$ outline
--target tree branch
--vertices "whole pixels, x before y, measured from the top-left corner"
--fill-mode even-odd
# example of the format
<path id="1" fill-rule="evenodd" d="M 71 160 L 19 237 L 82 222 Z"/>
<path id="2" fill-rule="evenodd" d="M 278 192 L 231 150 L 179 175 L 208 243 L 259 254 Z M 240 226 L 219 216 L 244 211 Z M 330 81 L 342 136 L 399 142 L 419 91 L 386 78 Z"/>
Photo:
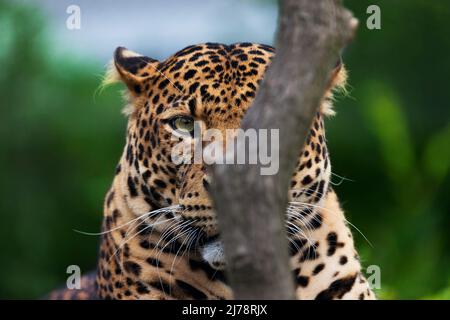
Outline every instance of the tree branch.
<path id="1" fill-rule="evenodd" d="M 213 178 L 212 194 L 217 212 L 226 253 L 228 276 L 236 299 L 291 299 L 295 298 L 293 281 L 290 268 L 284 220 L 290 178 L 311 123 L 330 80 L 330 72 L 338 59 L 340 51 L 351 40 L 357 24 L 351 13 L 344 9 L 338 0 L 279 0 L 279 24 L 276 42 L 277 50 L 274 60 L 268 71 L 252 106 L 248 111 L 242 122 L 242 129 L 279 129 L 279 172 L 275 175 L 260 176 L 261 165 L 216 165 L 213 170 Z"/>

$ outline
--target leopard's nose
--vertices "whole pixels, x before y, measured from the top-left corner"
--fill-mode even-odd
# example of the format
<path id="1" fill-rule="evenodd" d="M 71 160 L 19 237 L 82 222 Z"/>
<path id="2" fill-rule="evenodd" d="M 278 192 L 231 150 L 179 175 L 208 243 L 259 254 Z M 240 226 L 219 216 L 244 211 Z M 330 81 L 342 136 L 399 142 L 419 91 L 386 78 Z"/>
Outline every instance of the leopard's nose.
<path id="1" fill-rule="evenodd" d="M 209 175 L 210 173 L 210 168 L 209 170 L 208 166 L 203 165 L 201 169 L 201 170 L 205 175 Z"/>
<path id="2" fill-rule="evenodd" d="M 210 188 L 210 184 L 212 180 L 211 176 L 209 175 L 205 175 L 202 180 L 203 185 L 205 189 L 205 190 L 209 192 Z"/>

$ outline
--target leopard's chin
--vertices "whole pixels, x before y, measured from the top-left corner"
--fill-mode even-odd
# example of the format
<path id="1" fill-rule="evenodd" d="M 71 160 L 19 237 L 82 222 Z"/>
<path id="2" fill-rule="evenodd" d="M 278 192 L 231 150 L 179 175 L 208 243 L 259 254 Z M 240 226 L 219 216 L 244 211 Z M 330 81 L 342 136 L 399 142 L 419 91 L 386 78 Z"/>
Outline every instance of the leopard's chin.
<path id="1" fill-rule="evenodd" d="M 210 267 L 216 270 L 224 270 L 226 266 L 225 257 L 224 253 L 223 246 L 220 240 L 215 240 L 205 244 L 200 248 L 200 252 L 203 260 L 208 263 Z"/>

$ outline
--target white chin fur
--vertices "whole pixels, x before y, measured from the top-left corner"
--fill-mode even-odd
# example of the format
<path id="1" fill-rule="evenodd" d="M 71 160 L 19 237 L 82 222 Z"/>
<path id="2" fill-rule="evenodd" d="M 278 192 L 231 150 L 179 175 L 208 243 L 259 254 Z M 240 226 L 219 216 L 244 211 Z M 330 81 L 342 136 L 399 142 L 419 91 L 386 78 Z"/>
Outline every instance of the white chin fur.
<path id="1" fill-rule="evenodd" d="M 222 243 L 217 240 L 204 245 L 200 250 L 203 260 L 208 263 L 213 269 L 219 270 L 223 270 L 225 267 L 225 259 L 223 247 Z"/>

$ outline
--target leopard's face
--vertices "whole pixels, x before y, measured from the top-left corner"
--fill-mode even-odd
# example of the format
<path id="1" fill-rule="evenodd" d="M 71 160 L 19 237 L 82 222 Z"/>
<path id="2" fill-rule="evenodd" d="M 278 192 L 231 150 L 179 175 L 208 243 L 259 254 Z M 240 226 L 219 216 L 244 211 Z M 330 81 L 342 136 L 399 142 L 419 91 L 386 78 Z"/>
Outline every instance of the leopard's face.
<path id="1" fill-rule="evenodd" d="M 123 48 L 117 48 L 114 62 L 117 73 L 129 88 L 130 101 L 127 143 L 118 173 L 123 180 L 123 192 L 127 195 L 126 201 L 136 217 L 147 214 L 147 225 L 164 236 L 175 236 L 179 243 L 191 246 L 197 246 L 203 258 L 214 268 L 221 269 L 224 265 L 223 249 L 217 238 L 219 234 L 217 222 L 208 190 L 212 178 L 204 161 L 177 164 L 172 155 L 182 139 L 187 146 L 195 143 L 194 129 L 202 132 L 212 128 L 224 132 L 228 129 L 237 129 L 246 111 L 251 104 L 265 72 L 274 54 L 273 47 L 256 44 L 242 43 L 233 45 L 205 44 L 187 47 L 162 62 L 138 55 Z M 290 198 L 293 202 L 289 208 L 286 219 L 288 230 L 294 224 L 301 228 L 294 217 L 302 215 L 307 218 L 309 211 L 318 206 L 329 184 L 330 168 L 325 140 L 323 121 L 324 106 L 315 118 L 303 149 L 299 148 L 299 160 L 291 182 Z M 307 229 L 320 223 L 321 218 L 312 216 L 303 228 Z"/>

